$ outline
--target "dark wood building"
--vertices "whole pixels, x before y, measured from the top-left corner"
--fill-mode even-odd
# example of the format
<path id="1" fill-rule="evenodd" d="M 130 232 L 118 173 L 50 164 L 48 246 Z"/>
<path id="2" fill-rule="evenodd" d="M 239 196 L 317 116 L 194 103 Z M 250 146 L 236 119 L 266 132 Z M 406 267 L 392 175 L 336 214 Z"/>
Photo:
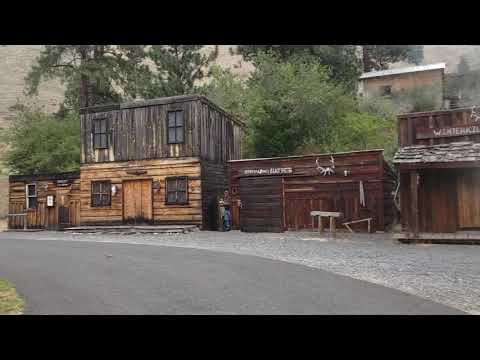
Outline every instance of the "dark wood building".
<path id="1" fill-rule="evenodd" d="M 402 232 L 394 236 L 405 241 L 427 241 L 448 242 L 460 240 L 480 240 L 480 233 L 471 230 L 480 230 L 480 112 L 474 108 L 405 114 L 398 116 L 398 132 L 400 149 L 395 156 L 394 161 L 400 176 L 400 198 L 402 221 Z"/>
<path id="2" fill-rule="evenodd" d="M 310 211 L 328 211 L 341 212 L 342 216 L 337 223 L 337 227 L 346 228 L 340 225 L 344 222 L 373 217 L 373 230 L 383 230 L 392 223 L 394 214 L 393 197 L 392 193 L 395 187 L 395 175 L 383 158 L 383 150 L 372 150 L 344 153 L 285 157 L 262 159 L 252 159 L 229 161 L 230 191 L 232 195 L 232 210 L 235 229 L 257 232 L 264 231 L 280 232 L 286 230 L 317 229 L 319 220 L 311 220 Z M 366 223 L 359 223 L 351 227 L 359 230 L 366 229 Z"/>
<path id="3" fill-rule="evenodd" d="M 47 229 L 54 230 L 66 226 L 76 226 L 80 224 L 80 172 L 70 172 L 68 173 L 62 173 L 46 175 L 13 175 L 9 177 L 9 220 L 8 225 L 10 229 Z"/>
<path id="4" fill-rule="evenodd" d="M 241 138 L 243 123 L 231 116 L 203 96 L 192 95 L 171 97 L 109 106 L 85 108 L 81 112 L 81 225 L 98 225 L 122 223 L 179 224 L 193 224 L 212 229 L 216 228 L 216 198 L 228 188 L 226 161 L 241 158 Z"/>
<path id="5" fill-rule="evenodd" d="M 227 161 L 241 158 L 241 137 L 244 124 L 202 96 L 192 95 L 170 97 L 138 102 L 92 107 L 81 109 L 81 160 L 80 173 L 75 174 L 69 195 L 71 199 L 76 202 L 69 214 L 71 226 L 79 225 L 154 224 L 194 224 L 206 229 L 218 229 L 217 198 L 228 188 Z M 10 213 L 17 213 L 27 208 L 29 214 L 28 227 L 50 227 L 65 217 L 65 210 L 49 210 L 45 208 L 45 195 L 51 191 L 59 199 L 65 188 L 57 189 L 54 180 L 65 178 L 61 173 L 51 176 L 10 176 Z M 28 191 L 35 192 L 38 200 L 29 204 Z M 12 220 L 11 227 L 21 227 L 20 220 Z M 39 184 L 35 188 L 28 184 Z M 43 220 L 52 217 L 51 221 Z"/>

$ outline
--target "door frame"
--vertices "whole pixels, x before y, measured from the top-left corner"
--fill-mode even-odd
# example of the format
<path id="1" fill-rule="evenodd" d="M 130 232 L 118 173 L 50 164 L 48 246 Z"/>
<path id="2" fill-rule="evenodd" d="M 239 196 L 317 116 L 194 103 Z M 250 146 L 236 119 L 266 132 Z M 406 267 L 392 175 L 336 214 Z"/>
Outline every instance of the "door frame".
<path id="1" fill-rule="evenodd" d="M 279 200 L 279 205 L 282 209 L 280 216 L 279 215 L 280 224 L 279 228 L 280 232 L 286 231 L 285 218 L 285 204 L 284 181 L 284 176 L 278 175 L 272 175 L 268 176 L 245 176 L 239 177 L 238 184 L 238 198 L 243 202 L 242 198 L 241 183 L 250 180 L 266 179 L 270 179 L 273 181 L 278 181 L 281 188 L 278 195 L 280 199 Z M 242 215 L 243 205 L 239 213 L 239 230 L 243 232 L 243 219 Z"/>
<path id="2" fill-rule="evenodd" d="M 126 182 L 137 181 L 150 181 L 151 201 L 150 205 L 151 215 L 151 220 L 150 220 L 153 225 L 154 221 L 154 217 L 153 206 L 154 199 L 153 194 L 154 196 L 153 189 L 153 178 L 148 178 L 142 177 L 144 178 L 139 178 L 123 179 L 122 182 L 122 223 L 125 223 L 125 199 L 124 192 L 125 186 L 124 186 Z"/>

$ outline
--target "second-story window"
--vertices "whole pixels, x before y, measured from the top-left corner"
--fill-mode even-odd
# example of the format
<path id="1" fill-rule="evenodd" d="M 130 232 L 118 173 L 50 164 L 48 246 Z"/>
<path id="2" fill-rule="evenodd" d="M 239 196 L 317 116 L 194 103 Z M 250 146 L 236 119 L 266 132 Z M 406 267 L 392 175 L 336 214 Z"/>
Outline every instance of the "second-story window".
<path id="1" fill-rule="evenodd" d="M 184 130 L 183 111 L 179 110 L 175 111 L 168 111 L 168 128 L 167 137 L 168 135 L 167 143 L 170 144 L 184 143 Z"/>
<path id="2" fill-rule="evenodd" d="M 384 86 L 382 86 L 380 87 L 380 91 L 382 96 L 391 96 L 392 94 L 392 86 L 388 85 Z"/>
<path id="3" fill-rule="evenodd" d="M 93 133 L 94 149 L 103 149 L 108 148 L 108 140 L 107 123 L 107 119 L 95 119 L 93 125 Z"/>

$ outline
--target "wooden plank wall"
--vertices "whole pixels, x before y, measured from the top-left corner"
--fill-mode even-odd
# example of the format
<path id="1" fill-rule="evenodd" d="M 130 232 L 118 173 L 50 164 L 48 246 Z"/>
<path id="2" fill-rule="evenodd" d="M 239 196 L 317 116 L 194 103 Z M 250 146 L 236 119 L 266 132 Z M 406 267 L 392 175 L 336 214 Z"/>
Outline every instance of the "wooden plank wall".
<path id="1" fill-rule="evenodd" d="M 417 133 L 421 128 L 434 128 L 458 126 L 472 124 L 471 115 L 471 108 L 461 109 L 404 114 L 398 116 L 398 138 L 400 147 L 415 145 L 429 145 L 463 141 L 469 141 L 480 142 L 480 134 L 476 134 L 468 136 L 463 136 L 447 137 L 431 139 L 416 139 Z M 476 124 L 479 125 L 478 121 Z"/>
<path id="2" fill-rule="evenodd" d="M 280 232 L 284 230 L 283 217 L 282 177 L 248 177 L 240 178 L 239 184 L 241 197 L 243 205 L 241 212 L 241 220 L 240 227 L 241 231 L 250 232 Z"/>
<path id="3" fill-rule="evenodd" d="M 229 176 L 230 182 L 230 190 L 234 195 L 234 199 L 242 199 L 241 189 L 239 189 L 239 179 L 243 176 L 242 171 L 246 169 L 291 167 L 294 173 L 287 175 L 283 175 L 284 228 L 294 230 L 317 227 L 317 220 L 313 225 L 310 215 L 311 210 L 340 211 L 344 213 L 344 217 L 337 222 L 337 226 L 341 227 L 343 222 L 369 217 L 374 217 L 374 228 L 378 230 L 384 230 L 386 226 L 391 224 L 393 210 L 385 207 L 393 207 L 393 197 L 391 193 L 395 185 L 395 175 L 390 169 L 388 176 L 384 176 L 386 164 L 381 151 L 369 151 L 338 154 L 333 154 L 335 161 L 335 176 L 321 176 L 317 170 L 316 159 L 318 158 L 320 166 L 330 166 L 330 155 L 307 156 L 249 161 L 230 162 Z M 359 180 L 363 181 L 366 200 L 366 207 L 361 206 L 359 200 Z M 366 228 L 366 224 L 356 224 L 357 229 Z M 344 177 L 344 170 L 349 171 L 348 175 Z M 240 209 L 240 220 L 242 217 L 242 210 Z"/>
<path id="4" fill-rule="evenodd" d="M 457 231 L 458 227 L 457 201 L 457 194 L 456 187 L 458 179 L 458 172 L 454 170 L 445 171 L 419 170 L 419 177 L 418 200 L 418 226 L 420 232 L 438 232 L 451 233 Z M 401 192 L 401 200 L 402 226 L 405 231 L 413 231 L 414 217 L 411 207 L 410 181 L 410 172 L 401 173 L 401 184 L 402 188 L 407 190 Z"/>
<path id="5" fill-rule="evenodd" d="M 158 224 L 191 224 L 202 225 L 201 167 L 198 158 L 186 158 L 180 159 L 149 160 L 82 165 L 81 172 L 81 225 L 98 225 L 119 224 L 123 222 L 122 180 L 150 179 L 154 182 L 153 191 L 153 223 Z M 165 178 L 171 176 L 188 176 L 188 205 L 165 205 Z M 111 206 L 105 207 L 91 207 L 91 181 L 111 180 L 112 185 L 119 187 L 116 195 L 112 197 Z M 138 170 L 147 172 L 141 175 L 134 175 L 126 173 Z M 160 185 L 155 190 L 155 181 Z"/>
<path id="6" fill-rule="evenodd" d="M 203 220 L 203 228 L 210 230 L 219 230 L 218 215 L 218 199 L 223 197 L 225 190 L 228 190 L 227 168 L 225 164 L 219 164 L 212 162 L 202 161 L 202 205 L 204 217 Z"/>
<path id="7" fill-rule="evenodd" d="M 480 229 L 480 169 L 469 169 L 467 170 L 463 169 L 458 171 L 457 183 L 458 209 L 458 228 L 463 229 Z"/>
<path id="8" fill-rule="evenodd" d="M 199 112 L 197 119 L 199 126 L 199 154 L 202 159 L 212 162 L 220 163 L 224 163 L 231 160 L 241 159 L 241 140 L 242 130 L 240 126 L 234 122 L 230 120 L 227 114 L 219 109 L 213 107 L 208 103 L 198 99 L 196 106 Z"/>
<path id="9" fill-rule="evenodd" d="M 56 185 L 55 180 L 42 178 L 41 180 L 37 180 L 33 177 L 27 181 L 10 181 L 9 186 L 9 213 L 22 213 L 27 212 L 27 228 L 34 229 L 56 229 L 58 225 L 58 206 L 65 206 L 69 208 L 70 222 L 72 226 L 78 225 L 80 222 L 79 216 L 80 216 L 79 208 L 80 198 L 80 179 L 72 179 L 72 184 L 65 187 L 60 187 Z M 26 206 L 26 184 L 37 184 L 37 208 L 25 210 Z M 23 218 L 18 217 L 9 220 L 8 228 L 15 229 L 23 228 Z M 55 207 L 46 207 L 46 199 L 47 195 L 55 195 Z"/>
<path id="10" fill-rule="evenodd" d="M 128 108 L 92 113 L 85 113 L 81 115 L 81 164 L 106 162 L 168 158 L 197 157 L 210 161 L 220 163 L 233 159 L 241 159 L 241 135 L 242 131 L 240 125 L 232 120 L 225 112 L 208 102 L 200 98 L 196 100 L 178 101 L 170 103 Z M 185 142 L 181 144 L 167 144 L 167 112 L 173 110 L 183 110 L 183 117 L 185 125 Z M 108 149 L 93 149 L 93 120 L 106 118 L 110 132 Z"/>

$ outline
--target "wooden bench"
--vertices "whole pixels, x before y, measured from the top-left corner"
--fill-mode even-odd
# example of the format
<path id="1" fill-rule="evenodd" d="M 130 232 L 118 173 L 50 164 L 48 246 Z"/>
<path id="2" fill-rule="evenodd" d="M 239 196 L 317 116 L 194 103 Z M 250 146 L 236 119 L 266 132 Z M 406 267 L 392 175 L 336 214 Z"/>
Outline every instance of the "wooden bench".
<path id="1" fill-rule="evenodd" d="M 354 232 L 350 227 L 349 225 L 366 221 L 368 222 L 368 233 L 372 232 L 371 231 L 371 222 L 373 218 L 364 218 L 366 219 L 362 219 L 348 222 L 343 223 L 343 224 L 351 233 L 355 233 Z"/>
<path id="2" fill-rule="evenodd" d="M 327 216 L 330 220 L 330 232 L 334 234 L 336 233 L 336 230 L 335 219 L 340 217 L 344 215 L 340 212 L 317 211 L 316 211 L 311 211 L 310 214 L 312 217 L 312 230 L 314 226 L 314 219 L 316 215 L 318 218 L 318 224 L 319 232 L 323 232 L 322 218 Z"/>

